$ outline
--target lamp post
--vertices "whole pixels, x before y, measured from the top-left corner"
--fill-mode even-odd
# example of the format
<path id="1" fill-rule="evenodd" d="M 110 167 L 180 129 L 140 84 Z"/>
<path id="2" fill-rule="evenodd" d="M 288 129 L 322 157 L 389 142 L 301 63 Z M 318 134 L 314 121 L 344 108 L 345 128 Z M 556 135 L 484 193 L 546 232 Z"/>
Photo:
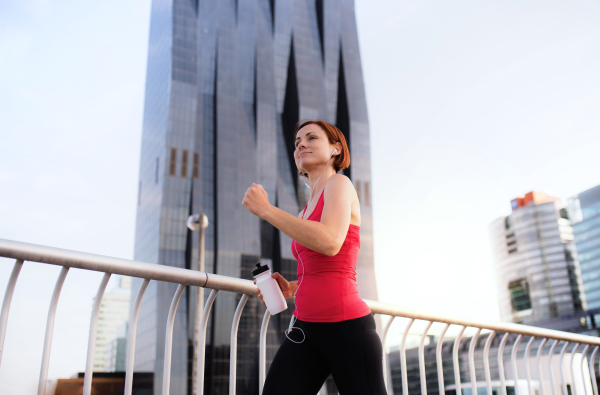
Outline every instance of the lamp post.
<path id="1" fill-rule="evenodd" d="M 192 382 L 192 395 L 196 395 L 198 391 L 196 387 L 196 378 L 198 373 L 199 359 L 200 356 L 198 355 L 200 335 L 200 321 L 202 316 L 204 303 L 204 287 L 198 287 L 198 292 L 197 296 L 194 339 L 193 373 Z M 207 216 L 203 213 L 199 214 L 194 214 L 189 216 L 187 222 L 188 228 L 193 231 L 199 230 L 199 254 L 198 269 L 201 273 L 205 271 L 205 229 L 209 224 Z"/>

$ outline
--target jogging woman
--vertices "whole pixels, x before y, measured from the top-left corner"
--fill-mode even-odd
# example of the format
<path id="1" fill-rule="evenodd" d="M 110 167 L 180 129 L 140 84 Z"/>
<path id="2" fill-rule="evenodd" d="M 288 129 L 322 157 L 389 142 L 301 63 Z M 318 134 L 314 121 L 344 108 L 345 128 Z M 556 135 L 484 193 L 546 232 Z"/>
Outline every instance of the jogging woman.
<path id="1" fill-rule="evenodd" d="M 293 239 L 292 252 L 298 261 L 298 281 L 288 281 L 278 273 L 272 273 L 286 298 L 296 295 L 296 302 L 290 327 L 286 332 L 286 337 L 275 356 L 266 378 L 262 395 L 316 395 L 327 378 L 331 374 L 341 395 L 386 395 L 382 367 L 382 347 L 371 311 L 359 295 L 356 283 L 356 267 L 360 243 L 360 208 L 357 194 L 351 181 L 345 176 L 337 173 L 350 165 L 350 154 L 344 137 L 338 128 L 325 121 L 303 121 L 295 130 L 295 163 L 311 191 L 308 205 L 295 217 L 271 205 L 266 192 L 261 185 L 253 183 L 244 196 L 242 205 L 253 214 L 265 220 Z M 262 298 L 259 288 L 257 297 Z"/>

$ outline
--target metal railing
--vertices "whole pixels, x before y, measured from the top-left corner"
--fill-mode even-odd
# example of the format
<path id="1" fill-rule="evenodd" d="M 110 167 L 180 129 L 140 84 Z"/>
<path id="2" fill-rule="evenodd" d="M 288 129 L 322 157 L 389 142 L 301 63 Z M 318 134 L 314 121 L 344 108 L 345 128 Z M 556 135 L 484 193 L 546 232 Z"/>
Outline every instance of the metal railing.
<path id="1" fill-rule="evenodd" d="M 105 289 L 112 274 L 143 278 L 131 310 L 127 340 L 125 394 L 131 395 L 132 390 L 137 322 L 141 303 L 146 289 L 150 281 L 161 281 L 179 284 L 173 297 L 166 325 L 165 351 L 163 375 L 163 395 L 169 394 L 173 324 L 178 303 L 186 285 L 212 289 L 203 309 L 200 324 L 199 367 L 195 377 L 197 393 L 203 394 L 204 384 L 204 357 L 207 324 L 211 309 L 218 293 L 222 291 L 239 293 L 243 295 L 235 312 L 231 332 L 229 394 L 233 395 L 236 391 L 237 333 L 241 315 L 249 296 L 255 295 L 256 287 L 252 281 L 185 269 L 153 264 L 0 239 L 0 257 L 16 259 L 6 290 L 0 315 L 0 364 L 12 297 L 21 268 L 26 261 L 62 266 L 50 301 L 38 387 L 38 395 L 45 395 L 45 390 L 56 310 L 62 287 L 70 267 L 104 273 L 93 305 L 88 342 L 87 360 L 84 378 L 84 395 L 91 395 L 93 359 L 99 308 Z M 493 395 L 490 373 L 489 352 L 493 338 L 499 333 L 504 333 L 498 352 L 498 361 L 502 395 L 507 395 L 503 358 L 503 351 L 510 334 L 518 334 L 517 339 L 513 345 L 511 358 L 516 395 L 520 395 L 518 386 L 517 355 L 518 345 L 525 336 L 531 337 L 523 356 L 527 364 L 526 375 L 530 394 L 532 386 L 529 365 L 529 356 L 534 339 L 542 339 L 537 351 L 537 367 L 538 379 L 542 380 L 543 376 L 540 358 L 547 340 L 554 340 L 549 353 L 550 380 L 555 382 L 551 365 L 555 349 L 560 341 L 565 342 L 558 357 L 561 364 L 568 345 L 574 343 L 569 362 L 572 383 L 576 380 L 575 374 L 583 375 L 583 362 L 588 352 L 593 349 L 589 361 L 589 369 L 594 394 L 571 394 L 576 395 L 598 395 L 594 365 L 595 358 L 600 346 L 600 338 L 516 324 L 472 319 L 366 300 L 373 314 L 385 315 L 390 317 L 383 331 L 382 341 L 385 351 L 385 341 L 391 325 L 396 317 L 409 318 L 400 346 L 402 385 L 402 395 L 409 395 L 406 362 L 406 341 L 409 331 L 415 320 L 427 321 L 419 343 L 419 366 L 422 395 L 427 395 L 424 350 L 424 341 L 433 322 L 445 324 L 438 341 L 436 352 L 437 370 L 440 395 L 445 394 L 442 364 L 442 346 L 444 337 L 451 324 L 461 327 L 454 341 L 453 354 L 453 365 L 456 394 L 462 394 L 458 354 L 461 340 L 467 327 L 476 328 L 476 333 L 471 338 L 468 357 L 472 395 L 477 394 L 474 353 L 476 342 L 482 330 L 490 330 L 484 349 L 484 366 L 488 395 Z M 259 348 L 259 393 L 261 393 L 266 374 L 266 335 L 271 313 L 266 311 L 261 325 Z M 552 387 L 553 395 L 567 395 L 567 380 L 561 368 L 561 394 Z M 583 345 L 581 365 L 577 369 L 573 364 L 575 353 Z M 388 383 L 388 364 L 384 353 L 384 367 L 385 381 L 391 394 L 391 387 Z M 541 395 L 551 395 L 545 393 L 540 385 Z"/>

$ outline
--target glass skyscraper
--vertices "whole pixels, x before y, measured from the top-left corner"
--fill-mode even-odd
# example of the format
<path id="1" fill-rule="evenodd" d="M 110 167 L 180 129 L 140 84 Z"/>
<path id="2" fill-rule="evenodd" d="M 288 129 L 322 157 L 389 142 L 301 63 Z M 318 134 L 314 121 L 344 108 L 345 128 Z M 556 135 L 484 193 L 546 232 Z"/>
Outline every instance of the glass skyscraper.
<path id="1" fill-rule="evenodd" d="M 135 245 L 135 260 L 192 269 L 197 268 L 198 238 L 186 228 L 186 219 L 190 213 L 206 212 L 210 223 L 206 233 L 206 270 L 213 273 L 250 279 L 250 271 L 259 260 L 290 279 L 295 278 L 297 264 L 291 252 L 291 238 L 247 212 L 241 205 L 243 194 L 252 182 L 261 183 L 268 193 L 271 203 L 296 216 L 307 200 L 307 190 L 299 178 L 293 159 L 293 129 L 298 120 L 319 118 L 336 124 L 346 136 L 352 155 L 351 167 L 345 171 L 356 187 L 361 204 L 361 247 L 357 271 L 358 290 L 363 298 L 377 299 L 373 262 L 372 209 L 369 128 L 353 0 L 202 0 L 152 0 Z M 176 287 L 170 284 L 151 282 L 146 292 L 140 314 L 136 352 L 135 371 L 155 372 L 155 395 L 161 392 L 166 317 Z M 209 325 L 206 367 L 206 394 L 226 394 L 228 389 L 230 327 L 239 295 L 223 292 L 217 297 Z M 171 391 L 178 394 L 190 393 L 192 343 L 196 288 L 187 289 L 179 304 L 175 322 L 172 362 Z M 238 336 L 238 394 L 258 394 L 258 335 L 264 307 L 252 297 L 244 309 Z M 288 311 L 272 318 L 268 335 L 270 359 L 279 345 L 290 318 L 291 306 Z M 132 289 L 133 298 L 142 281 L 135 280 Z"/>
<path id="2" fill-rule="evenodd" d="M 593 328 L 597 328 L 599 323 L 600 315 L 600 185 L 580 193 L 576 196 L 569 199 L 569 211 L 573 224 L 573 228 L 578 255 L 582 274 L 582 278 L 589 315 L 588 327 Z"/>
<path id="3" fill-rule="evenodd" d="M 566 209 L 560 207 L 559 199 L 534 191 L 512 201 L 512 215 L 498 218 L 489 226 L 501 320 L 566 331 L 581 332 L 583 329 L 577 313 L 586 310 L 578 258 L 571 225 Z"/>

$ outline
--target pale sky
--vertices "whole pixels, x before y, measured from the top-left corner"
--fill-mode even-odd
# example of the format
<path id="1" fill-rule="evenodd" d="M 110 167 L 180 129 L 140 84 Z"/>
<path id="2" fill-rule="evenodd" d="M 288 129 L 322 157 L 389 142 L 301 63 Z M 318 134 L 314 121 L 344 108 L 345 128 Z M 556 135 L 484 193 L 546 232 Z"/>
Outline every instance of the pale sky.
<path id="1" fill-rule="evenodd" d="M 600 23 L 600 4 L 592 1 L 374 1 L 360 0 L 355 3 L 371 130 L 376 276 L 381 301 L 487 319 L 499 319 L 487 232 L 488 223 L 510 211 L 510 200 L 536 188 L 564 199 L 600 183 Z M 132 259 L 149 19 L 149 0 L 90 2 L 58 0 L 10 1 L 3 3 L 0 24 L 0 238 L 9 239 Z M 26 262 L 15 290 L 0 373 L 0 394 L 32 394 L 36 392 L 48 304 L 59 269 Z M 49 378 L 66 377 L 84 369 L 90 309 L 101 275 L 72 270 L 65 282 L 57 315 Z M 0 292 L 2 296 L 13 262 L 0 259 Z M 402 323 L 393 325 L 389 342 L 398 341 Z"/>

